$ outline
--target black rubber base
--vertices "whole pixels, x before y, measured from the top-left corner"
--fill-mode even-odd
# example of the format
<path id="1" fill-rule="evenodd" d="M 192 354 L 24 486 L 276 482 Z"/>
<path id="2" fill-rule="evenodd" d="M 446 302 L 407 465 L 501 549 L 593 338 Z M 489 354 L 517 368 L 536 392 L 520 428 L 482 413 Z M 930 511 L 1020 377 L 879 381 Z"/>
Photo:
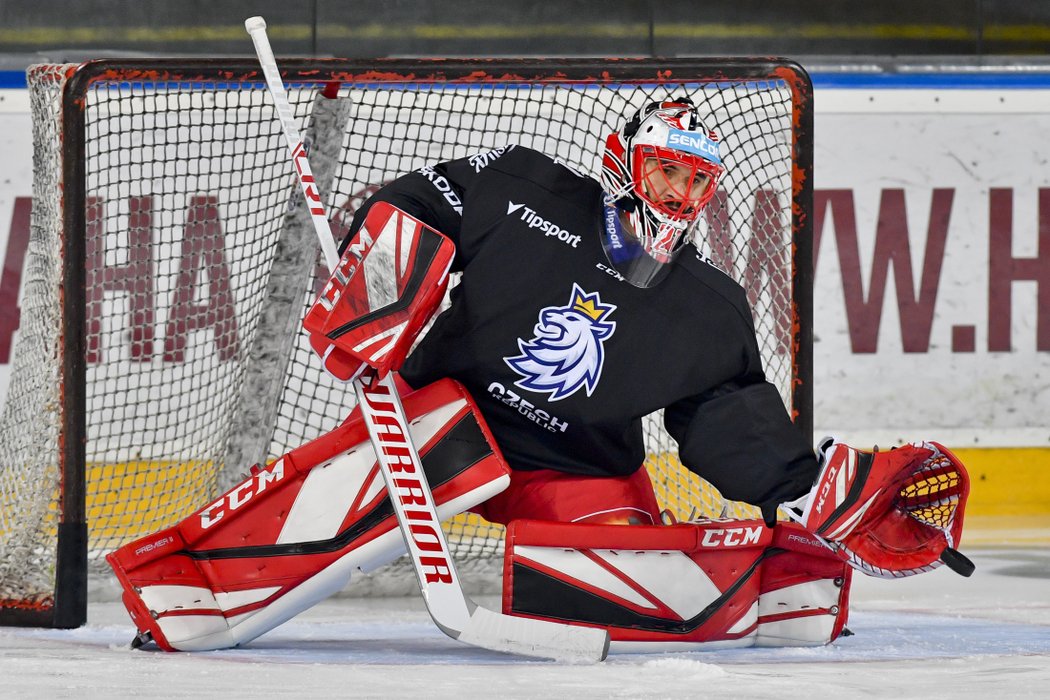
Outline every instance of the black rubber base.
<path id="1" fill-rule="evenodd" d="M 958 551 L 949 547 L 942 551 L 940 558 L 942 562 L 955 572 L 965 577 L 971 576 L 975 570 L 975 564 L 969 559 Z"/>

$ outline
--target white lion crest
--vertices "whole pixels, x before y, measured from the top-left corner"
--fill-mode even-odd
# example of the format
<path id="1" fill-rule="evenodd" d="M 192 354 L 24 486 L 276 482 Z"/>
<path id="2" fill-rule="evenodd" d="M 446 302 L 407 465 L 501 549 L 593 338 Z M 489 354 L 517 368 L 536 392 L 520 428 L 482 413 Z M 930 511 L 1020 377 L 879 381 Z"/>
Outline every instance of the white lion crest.
<path id="1" fill-rule="evenodd" d="M 603 342 L 615 332 L 616 322 L 603 320 L 617 308 L 613 305 L 601 303 L 598 294 L 587 294 L 575 283 L 568 305 L 547 307 L 540 311 L 538 322 L 534 328 L 534 339 L 517 341 L 521 355 L 505 358 L 506 363 L 523 378 L 514 384 L 524 389 L 539 393 L 550 393 L 549 401 L 557 401 L 572 395 L 581 388 L 585 389 L 588 396 L 592 394 L 600 378 L 604 360 Z"/>

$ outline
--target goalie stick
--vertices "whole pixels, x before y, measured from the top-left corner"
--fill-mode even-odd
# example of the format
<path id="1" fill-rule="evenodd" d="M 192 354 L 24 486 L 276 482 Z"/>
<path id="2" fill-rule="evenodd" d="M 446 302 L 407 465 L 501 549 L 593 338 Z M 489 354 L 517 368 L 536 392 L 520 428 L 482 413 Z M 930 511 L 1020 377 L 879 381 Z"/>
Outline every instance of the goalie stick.
<path id="1" fill-rule="evenodd" d="M 353 380 L 355 390 L 393 507 L 427 608 L 436 625 L 448 636 L 481 648 L 530 656 L 580 662 L 595 662 L 605 659 L 609 646 L 609 633 L 604 629 L 571 625 L 506 615 L 479 606 L 464 592 L 436 512 L 433 496 L 408 430 L 406 417 L 391 372 L 382 376 L 360 377 Z M 247 19 L 244 26 L 252 38 L 323 253 L 330 271 L 335 268 L 339 260 L 324 209 L 288 99 L 268 38 L 264 18 L 256 16 Z M 408 455 L 409 465 L 395 455 Z"/>

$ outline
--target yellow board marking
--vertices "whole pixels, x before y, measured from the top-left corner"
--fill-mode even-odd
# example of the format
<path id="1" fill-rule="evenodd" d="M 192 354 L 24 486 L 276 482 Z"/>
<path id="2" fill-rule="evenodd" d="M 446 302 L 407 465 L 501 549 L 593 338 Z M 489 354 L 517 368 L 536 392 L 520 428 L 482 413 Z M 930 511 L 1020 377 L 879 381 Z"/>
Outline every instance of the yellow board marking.
<path id="1" fill-rule="evenodd" d="M 956 449 L 948 447 L 964 463 L 970 478 L 971 490 L 966 511 L 967 516 L 1028 516 L 1050 515 L 1050 448 L 975 448 Z"/>
<path id="2" fill-rule="evenodd" d="M 162 461 L 133 462 L 89 465 L 87 505 L 90 540 L 105 550 L 176 523 L 214 500 L 218 473 L 215 464 Z M 958 449 L 953 451 L 966 466 L 972 482 L 966 513 L 966 543 L 1012 543 L 1050 540 L 1050 448 L 1005 448 L 1001 449 Z M 724 500 L 714 489 L 683 468 L 674 454 L 650 455 L 646 462 L 661 508 L 669 509 L 679 521 L 700 517 L 761 518 L 757 508 L 742 503 Z M 446 530 L 454 541 L 467 542 L 502 539 L 503 529 L 471 514 L 463 514 L 446 523 Z"/>

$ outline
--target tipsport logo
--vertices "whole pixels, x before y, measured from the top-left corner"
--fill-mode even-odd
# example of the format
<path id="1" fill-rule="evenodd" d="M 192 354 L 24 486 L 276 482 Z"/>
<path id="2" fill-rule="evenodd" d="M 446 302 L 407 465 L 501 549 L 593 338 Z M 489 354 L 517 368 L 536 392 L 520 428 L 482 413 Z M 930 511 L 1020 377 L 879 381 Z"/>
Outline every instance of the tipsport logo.
<path id="1" fill-rule="evenodd" d="M 508 202 L 507 216 L 520 211 L 520 220 L 526 223 L 529 228 L 539 229 L 545 236 L 554 238 L 574 248 L 578 246 L 581 239 L 579 235 L 573 234 L 541 216 L 534 210 L 521 203 Z"/>
<path id="2" fill-rule="evenodd" d="M 533 338 L 528 340 L 518 339 L 519 355 L 503 358 L 507 365 L 523 378 L 514 384 L 523 389 L 538 393 L 550 393 L 548 401 L 552 402 L 567 398 L 583 388 L 588 396 L 592 395 L 601 376 L 604 360 L 604 344 L 615 332 L 617 322 L 605 320 L 617 309 L 615 305 L 602 303 L 597 293 L 587 294 L 578 285 L 574 284 L 568 305 L 546 307 L 540 311 Z"/>

